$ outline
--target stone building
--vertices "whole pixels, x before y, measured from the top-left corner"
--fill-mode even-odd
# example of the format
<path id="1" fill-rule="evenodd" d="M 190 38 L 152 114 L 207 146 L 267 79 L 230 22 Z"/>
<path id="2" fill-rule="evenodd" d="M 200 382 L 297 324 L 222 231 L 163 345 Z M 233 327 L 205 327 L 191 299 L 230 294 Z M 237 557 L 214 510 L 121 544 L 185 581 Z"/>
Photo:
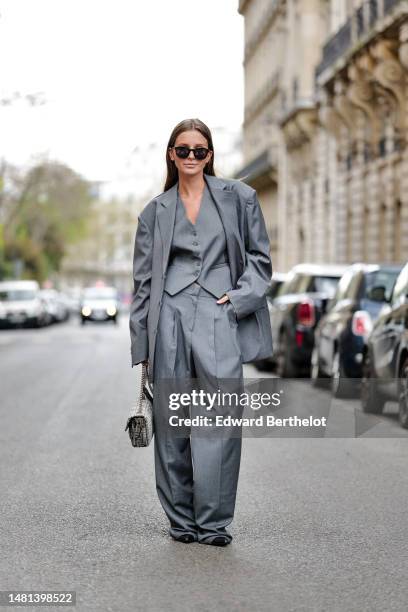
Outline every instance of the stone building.
<path id="1" fill-rule="evenodd" d="M 245 99 L 244 148 L 246 166 L 238 173 L 241 177 L 248 168 L 258 167 L 261 150 L 265 159 L 278 158 L 273 173 L 268 170 L 269 186 L 258 190 L 271 233 L 275 270 L 287 270 L 300 261 L 348 263 L 355 261 L 406 262 L 408 256 L 408 189 L 407 113 L 408 39 L 408 3 L 402 0 L 249 0 L 240 2 L 239 10 L 245 17 Z M 265 91 L 273 91 L 266 103 L 262 102 L 260 82 Z M 258 176 L 253 171 L 246 180 L 257 187 Z M 271 18 L 265 19 L 261 12 L 268 7 Z M 268 29 L 261 36 L 260 24 Z M 267 119 L 273 121 L 262 131 Z M 247 54 L 254 60 L 247 62 Z"/>
<path id="2" fill-rule="evenodd" d="M 243 138 L 243 147 L 244 165 L 236 175 L 256 188 L 262 205 L 266 223 L 271 242 L 271 251 L 274 261 L 278 253 L 278 156 L 280 137 L 280 132 L 277 120 L 280 110 L 280 96 L 285 47 L 285 12 L 279 2 L 259 0 L 240 0 L 238 11 L 244 16 L 244 57 L 243 62 L 245 78 Z"/>
<path id="3" fill-rule="evenodd" d="M 70 247 L 63 261 L 59 278 L 60 288 L 79 287 L 93 284 L 97 281 L 103 281 L 107 284 L 116 286 L 119 291 L 125 293 L 130 291 L 130 287 L 135 229 L 137 225 L 137 216 L 142 207 L 143 203 L 129 196 L 125 198 L 118 198 L 112 197 L 108 200 L 96 200 L 93 204 L 88 225 L 89 229 L 88 236 Z"/>

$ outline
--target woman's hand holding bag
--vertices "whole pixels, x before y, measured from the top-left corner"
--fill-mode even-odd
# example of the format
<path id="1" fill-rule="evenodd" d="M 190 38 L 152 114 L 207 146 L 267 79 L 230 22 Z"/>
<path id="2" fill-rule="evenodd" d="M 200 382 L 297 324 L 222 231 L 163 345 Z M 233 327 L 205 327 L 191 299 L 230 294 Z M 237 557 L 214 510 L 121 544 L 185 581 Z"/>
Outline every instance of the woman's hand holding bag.
<path id="1" fill-rule="evenodd" d="M 129 436 L 133 447 L 147 447 L 150 443 L 154 433 L 153 420 L 153 393 L 148 381 L 148 361 L 142 361 L 142 369 L 140 387 L 136 405 L 132 407 L 126 424 L 125 431 L 128 430 Z"/>

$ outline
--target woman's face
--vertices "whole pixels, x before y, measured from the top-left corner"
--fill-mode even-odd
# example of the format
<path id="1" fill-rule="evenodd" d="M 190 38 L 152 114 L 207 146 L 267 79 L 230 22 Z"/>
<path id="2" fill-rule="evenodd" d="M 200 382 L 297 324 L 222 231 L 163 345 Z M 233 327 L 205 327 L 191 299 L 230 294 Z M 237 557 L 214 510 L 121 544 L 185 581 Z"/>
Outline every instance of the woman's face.
<path id="1" fill-rule="evenodd" d="M 190 130 L 180 133 L 177 137 L 174 146 L 169 152 L 170 157 L 174 162 L 180 175 L 189 176 L 197 175 L 203 172 L 205 166 L 211 158 L 212 151 L 208 151 L 206 157 L 202 160 L 195 159 L 193 151 L 190 151 L 188 157 L 184 159 L 179 158 L 176 154 L 174 147 L 179 146 L 185 146 L 191 149 L 202 147 L 208 148 L 208 143 L 206 138 L 197 130 Z"/>

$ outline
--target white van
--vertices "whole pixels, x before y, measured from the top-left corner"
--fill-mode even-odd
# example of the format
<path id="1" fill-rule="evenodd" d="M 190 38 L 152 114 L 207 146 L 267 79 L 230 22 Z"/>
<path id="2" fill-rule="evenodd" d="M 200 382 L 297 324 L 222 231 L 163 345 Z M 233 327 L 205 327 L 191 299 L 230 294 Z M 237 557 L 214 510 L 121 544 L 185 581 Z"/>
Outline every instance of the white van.
<path id="1" fill-rule="evenodd" d="M 47 318 L 46 306 L 40 295 L 40 291 L 39 282 L 32 280 L 0 281 L 0 326 L 5 327 L 26 325 L 40 327 L 46 324 Z"/>

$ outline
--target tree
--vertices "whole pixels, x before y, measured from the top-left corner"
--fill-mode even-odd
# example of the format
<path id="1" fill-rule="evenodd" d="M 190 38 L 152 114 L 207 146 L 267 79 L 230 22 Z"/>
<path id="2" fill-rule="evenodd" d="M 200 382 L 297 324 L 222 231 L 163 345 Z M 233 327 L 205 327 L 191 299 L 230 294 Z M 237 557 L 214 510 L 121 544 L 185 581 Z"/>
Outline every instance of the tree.
<path id="1" fill-rule="evenodd" d="M 3 266 L 0 259 L 0 276 L 6 276 L 10 269 L 10 264 L 13 260 L 20 259 L 24 262 L 25 275 L 40 281 L 47 277 L 51 271 L 58 271 L 60 263 L 66 251 L 67 246 L 86 237 L 90 215 L 90 205 L 92 201 L 91 184 L 68 166 L 56 161 L 41 161 L 27 171 L 3 163 L 0 169 L 0 219 L 3 223 Z"/>

